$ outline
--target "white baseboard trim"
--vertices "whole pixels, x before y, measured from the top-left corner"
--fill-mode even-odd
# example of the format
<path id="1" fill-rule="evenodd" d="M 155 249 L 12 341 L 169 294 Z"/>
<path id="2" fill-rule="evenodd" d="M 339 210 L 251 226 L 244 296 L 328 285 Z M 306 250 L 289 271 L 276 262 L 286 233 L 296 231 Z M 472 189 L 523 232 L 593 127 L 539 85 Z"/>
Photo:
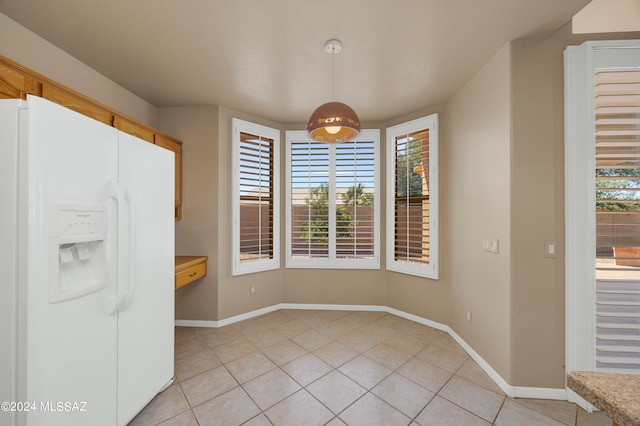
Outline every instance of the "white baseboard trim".
<path id="1" fill-rule="evenodd" d="M 193 320 L 175 320 L 174 323 L 175 326 L 184 327 L 195 327 L 212 328 L 216 328 L 220 327 L 219 322 L 217 321 L 194 320 Z"/>
<path id="2" fill-rule="evenodd" d="M 385 307 L 386 312 L 412 321 L 434 328 L 451 334 L 451 329 L 447 326 L 437 322 L 430 320 L 411 314 L 395 309 L 396 308 Z"/>
<path id="3" fill-rule="evenodd" d="M 274 305 L 272 306 L 260 309 L 243 314 L 228 318 L 218 321 L 220 327 L 228 325 L 245 320 L 249 319 L 279 310 L 281 305 Z"/>
<path id="4" fill-rule="evenodd" d="M 231 317 L 218 321 L 187 320 L 175 320 L 174 322 L 175 326 L 194 327 L 200 327 L 217 328 L 259 316 L 282 309 L 280 304 L 279 304 L 246 313 Z"/>
<path id="5" fill-rule="evenodd" d="M 510 385 L 470 346 L 453 330 L 449 326 L 389 307 L 377 305 L 344 305 L 322 304 L 303 304 L 282 303 L 260 309 L 218 321 L 182 320 L 175 320 L 175 326 L 217 328 L 259 316 L 282 309 L 287 310 L 328 310 L 385 312 L 443 331 L 449 334 L 489 376 L 506 395 L 513 398 L 524 398 L 558 400 L 568 400 L 582 406 L 577 399 L 575 394 L 570 395 L 571 391 L 567 389 L 520 387 Z"/>
<path id="6" fill-rule="evenodd" d="M 282 303 L 278 305 L 280 309 L 312 310 L 324 310 L 347 311 L 366 311 L 385 312 L 389 309 L 385 306 L 371 305 L 343 305 L 321 304 L 298 304 Z"/>
<path id="7" fill-rule="evenodd" d="M 567 400 L 567 390 L 565 389 L 548 388 L 526 387 L 513 387 L 514 391 L 513 398 L 531 398 L 536 399 L 559 400 Z"/>
<path id="8" fill-rule="evenodd" d="M 501 389 L 508 397 L 515 397 L 515 391 L 514 387 L 506 382 L 497 371 L 496 371 L 465 341 L 454 331 L 449 327 L 447 325 L 447 331 L 450 335 L 469 355 Z"/>
<path id="9" fill-rule="evenodd" d="M 591 404 L 572 390 L 567 388 L 567 400 L 576 404 L 583 409 L 589 413 L 591 413 L 598 410 Z"/>

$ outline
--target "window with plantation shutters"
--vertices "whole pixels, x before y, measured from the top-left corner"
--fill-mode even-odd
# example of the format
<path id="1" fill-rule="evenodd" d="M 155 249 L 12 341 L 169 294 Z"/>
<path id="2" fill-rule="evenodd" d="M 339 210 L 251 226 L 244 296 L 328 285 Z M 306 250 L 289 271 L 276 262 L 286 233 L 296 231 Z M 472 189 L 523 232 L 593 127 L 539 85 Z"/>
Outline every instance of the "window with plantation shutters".
<path id="1" fill-rule="evenodd" d="M 378 170 L 379 132 L 375 130 L 363 130 L 356 140 L 334 144 L 314 142 L 304 131 L 287 131 L 287 267 L 379 268 L 378 242 L 379 224 Z"/>
<path id="2" fill-rule="evenodd" d="M 595 148 L 596 274 L 595 320 L 596 326 L 596 367 L 598 371 L 625 373 L 640 373 L 640 176 L 640 69 L 602 70 L 595 73 Z"/>
<path id="3" fill-rule="evenodd" d="M 278 173 L 279 131 L 274 129 L 240 120 L 233 119 L 233 152 L 234 176 L 233 183 L 234 193 L 233 216 L 233 275 L 255 272 L 279 268 L 278 193 Z"/>
<path id="4" fill-rule="evenodd" d="M 437 114 L 392 127 L 387 130 L 387 269 L 394 271 L 438 279 L 438 231 L 437 226 L 438 204 L 438 179 L 437 172 L 438 150 Z"/>

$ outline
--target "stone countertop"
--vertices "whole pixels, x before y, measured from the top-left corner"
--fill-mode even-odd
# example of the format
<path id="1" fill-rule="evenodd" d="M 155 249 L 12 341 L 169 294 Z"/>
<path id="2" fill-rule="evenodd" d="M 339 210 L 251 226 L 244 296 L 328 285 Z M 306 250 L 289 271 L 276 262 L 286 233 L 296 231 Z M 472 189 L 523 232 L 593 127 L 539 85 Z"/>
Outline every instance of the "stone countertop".
<path id="1" fill-rule="evenodd" d="M 568 374 L 568 387 L 599 409 L 608 413 L 615 423 L 620 426 L 640 426 L 640 374 L 623 374 L 588 372 L 575 371 Z"/>

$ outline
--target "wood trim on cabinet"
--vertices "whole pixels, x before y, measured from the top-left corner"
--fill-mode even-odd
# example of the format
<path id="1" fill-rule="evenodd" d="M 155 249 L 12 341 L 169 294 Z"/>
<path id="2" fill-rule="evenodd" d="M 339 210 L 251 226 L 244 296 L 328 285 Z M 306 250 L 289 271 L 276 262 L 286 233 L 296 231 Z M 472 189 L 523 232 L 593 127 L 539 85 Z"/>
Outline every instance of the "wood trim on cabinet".
<path id="1" fill-rule="evenodd" d="M 56 85 L 44 82 L 43 85 L 42 97 L 56 103 L 108 125 L 112 125 L 112 112 L 86 97 Z"/>
<path id="2" fill-rule="evenodd" d="M 32 94 L 41 96 L 42 92 L 42 84 L 30 75 L 20 66 L 16 64 L 0 61 L 0 99 L 26 99 L 26 94 Z"/>
<path id="3" fill-rule="evenodd" d="M 113 126 L 118 129 L 122 131 L 137 137 L 151 143 L 154 143 L 155 129 L 152 128 L 134 120 L 123 116 L 116 113 L 113 117 Z"/>

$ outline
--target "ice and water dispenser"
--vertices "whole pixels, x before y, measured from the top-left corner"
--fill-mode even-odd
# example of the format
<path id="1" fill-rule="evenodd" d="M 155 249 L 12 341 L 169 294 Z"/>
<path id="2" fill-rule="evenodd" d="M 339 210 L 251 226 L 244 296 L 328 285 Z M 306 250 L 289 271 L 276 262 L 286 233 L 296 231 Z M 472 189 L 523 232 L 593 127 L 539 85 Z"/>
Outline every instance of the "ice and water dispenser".
<path id="1" fill-rule="evenodd" d="M 51 269 L 50 286 L 50 302 L 55 303 L 77 298 L 97 291 L 107 286 L 107 220 L 105 207 L 100 205 L 53 205 L 51 209 L 50 248 Z"/>

